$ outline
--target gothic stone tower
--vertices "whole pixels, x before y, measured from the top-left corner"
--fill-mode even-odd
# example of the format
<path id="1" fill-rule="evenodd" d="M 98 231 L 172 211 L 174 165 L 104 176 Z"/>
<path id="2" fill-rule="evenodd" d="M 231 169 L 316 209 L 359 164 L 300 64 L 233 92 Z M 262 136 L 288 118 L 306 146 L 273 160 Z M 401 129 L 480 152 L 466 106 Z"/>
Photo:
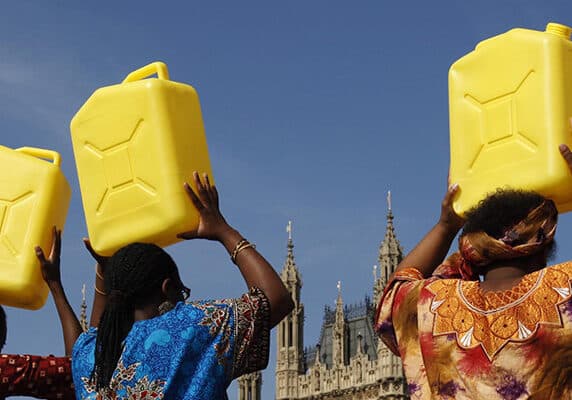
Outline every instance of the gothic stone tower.
<path id="1" fill-rule="evenodd" d="M 381 400 L 401 400 L 408 399 L 406 382 L 400 358 L 393 355 L 375 334 L 373 323 L 376 306 L 389 278 L 403 257 L 403 253 L 394 231 L 391 199 L 388 193 L 388 209 L 385 235 L 380 245 L 378 259 L 379 270 L 374 267 L 373 300 L 368 296 L 359 304 L 344 305 L 341 293 L 341 283 L 339 283 L 335 310 L 326 305 L 320 337 L 315 345 L 304 349 L 303 344 L 303 307 L 300 301 L 300 291 L 302 284 L 294 259 L 290 223 L 288 229 L 289 235 L 287 257 L 281 275 L 295 302 L 295 308 L 291 314 L 279 324 L 277 331 L 276 392 L 276 400 L 334 400 L 338 399 Z"/>
<path id="2" fill-rule="evenodd" d="M 388 205 L 387 222 L 385 236 L 380 246 L 378 260 L 380 268 L 380 275 L 378 278 L 374 269 L 374 304 L 377 305 L 390 276 L 403 258 L 403 251 L 396 237 L 393 222 L 393 216 L 391 208 L 391 193 L 388 191 L 387 200 Z M 378 337 L 377 350 L 377 355 L 380 383 L 379 399 L 392 398 L 399 399 L 405 398 L 406 388 L 406 384 L 401 359 L 393 354 L 383 343 Z"/>
<path id="3" fill-rule="evenodd" d="M 289 221 L 287 229 L 288 234 L 287 255 L 285 263 L 281 273 L 281 277 L 284 283 L 291 294 L 294 304 L 294 309 L 288 316 L 279 323 L 277 330 L 277 347 L 276 386 L 276 399 L 298 399 L 298 375 L 303 374 L 303 335 L 304 307 L 300 300 L 300 294 L 302 285 L 302 281 L 294 259 L 292 233 L 292 225 Z"/>

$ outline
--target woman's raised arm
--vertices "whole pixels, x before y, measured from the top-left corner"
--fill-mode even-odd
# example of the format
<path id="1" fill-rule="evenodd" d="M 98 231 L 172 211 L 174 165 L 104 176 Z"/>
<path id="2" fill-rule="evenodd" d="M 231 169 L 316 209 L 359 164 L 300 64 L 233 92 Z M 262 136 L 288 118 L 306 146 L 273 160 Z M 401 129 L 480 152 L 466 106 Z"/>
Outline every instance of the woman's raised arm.
<path id="1" fill-rule="evenodd" d="M 200 214 L 200 222 L 197 231 L 181 233 L 179 237 L 186 239 L 200 238 L 220 241 L 230 255 L 232 260 L 238 267 L 246 283 L 249 288 L 256 287 L 263 291 L 270 304 L 270 323 L 272 327 L 279 323 L 293 308 L 293 302 L 290 294 L 273 268 L 261 254 L 256 250 L 254 245 L 249 242 L 236 230 L 227 223 L 220 211 L 218 193 L 216 187 L 210 184 L 207 174 L 204 174 L 202 180 L 197 172 L 194 172 L 194 182 L 198 193 L 195 193 L 188 183 L 185 183 L 186 192 Z"/>

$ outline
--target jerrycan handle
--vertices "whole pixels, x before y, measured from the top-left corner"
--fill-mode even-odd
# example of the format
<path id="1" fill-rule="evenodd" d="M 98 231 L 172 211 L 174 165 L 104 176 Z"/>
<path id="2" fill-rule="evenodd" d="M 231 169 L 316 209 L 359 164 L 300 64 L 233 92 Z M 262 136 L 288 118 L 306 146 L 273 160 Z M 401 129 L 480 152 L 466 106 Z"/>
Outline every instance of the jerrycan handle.
<path id="1" fill-rule="evenodd" d="M 165 63 L 161 62 L 153 62 L 130 73 L 127 76 L 122 83 L 126 83 L 135 81 L 143 79 L 149 77 L 150 75 L 157 74 L 158 78 L 164 80 L 169 80 L 169 75 L 167 67 Z"/>
<path id="2" fill-rule="evenodd" d="M 16 151 L 33 156 L 39 158 L 52 161 L 54 165 L 59 167 L 61 162 L 61 157 L 59 153 L 55 151 L 50 150 L 31 147 L 22 147 L 14 150 Z"/>

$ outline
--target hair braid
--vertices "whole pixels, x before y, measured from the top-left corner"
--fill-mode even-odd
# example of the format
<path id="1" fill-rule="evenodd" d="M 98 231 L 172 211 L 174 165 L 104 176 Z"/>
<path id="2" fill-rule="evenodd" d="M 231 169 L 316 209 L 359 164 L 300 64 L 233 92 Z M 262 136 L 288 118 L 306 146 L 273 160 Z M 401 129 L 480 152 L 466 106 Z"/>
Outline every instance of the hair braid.
<path id="1" fill-rule="evenodd" d="M 134 321 L 134 311 L 136 307 L 144 306 L 153 294 L 161 290 L 163 280 L 173 276 L 177 268 L 171 257 L 161 248 L 153 244 L 133 243 L 120 249 L 110 258 L 105 273 L 105 287 L 109 297 L 99 323 L 95 349 L 95 363 L 92 375 L 98 390 L 107 388 L 120 358 L 123 348 L 123 342 L 132 328 Z"/>

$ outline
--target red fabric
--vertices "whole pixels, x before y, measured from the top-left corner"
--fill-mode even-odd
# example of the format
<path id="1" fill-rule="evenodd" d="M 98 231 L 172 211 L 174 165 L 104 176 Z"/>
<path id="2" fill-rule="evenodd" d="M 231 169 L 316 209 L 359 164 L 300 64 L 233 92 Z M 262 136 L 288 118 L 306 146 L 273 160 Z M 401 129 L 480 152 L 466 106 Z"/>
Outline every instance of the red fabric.
<path id="1" fill-rule="evenodd" d="M 31 396 L 43 399 L 75 399 L 73 382 L 71 372 L 71 357 L 66 357 L 23 355 L 12 355 L 0 354 L 0 398 L 11 396 Z"/>

